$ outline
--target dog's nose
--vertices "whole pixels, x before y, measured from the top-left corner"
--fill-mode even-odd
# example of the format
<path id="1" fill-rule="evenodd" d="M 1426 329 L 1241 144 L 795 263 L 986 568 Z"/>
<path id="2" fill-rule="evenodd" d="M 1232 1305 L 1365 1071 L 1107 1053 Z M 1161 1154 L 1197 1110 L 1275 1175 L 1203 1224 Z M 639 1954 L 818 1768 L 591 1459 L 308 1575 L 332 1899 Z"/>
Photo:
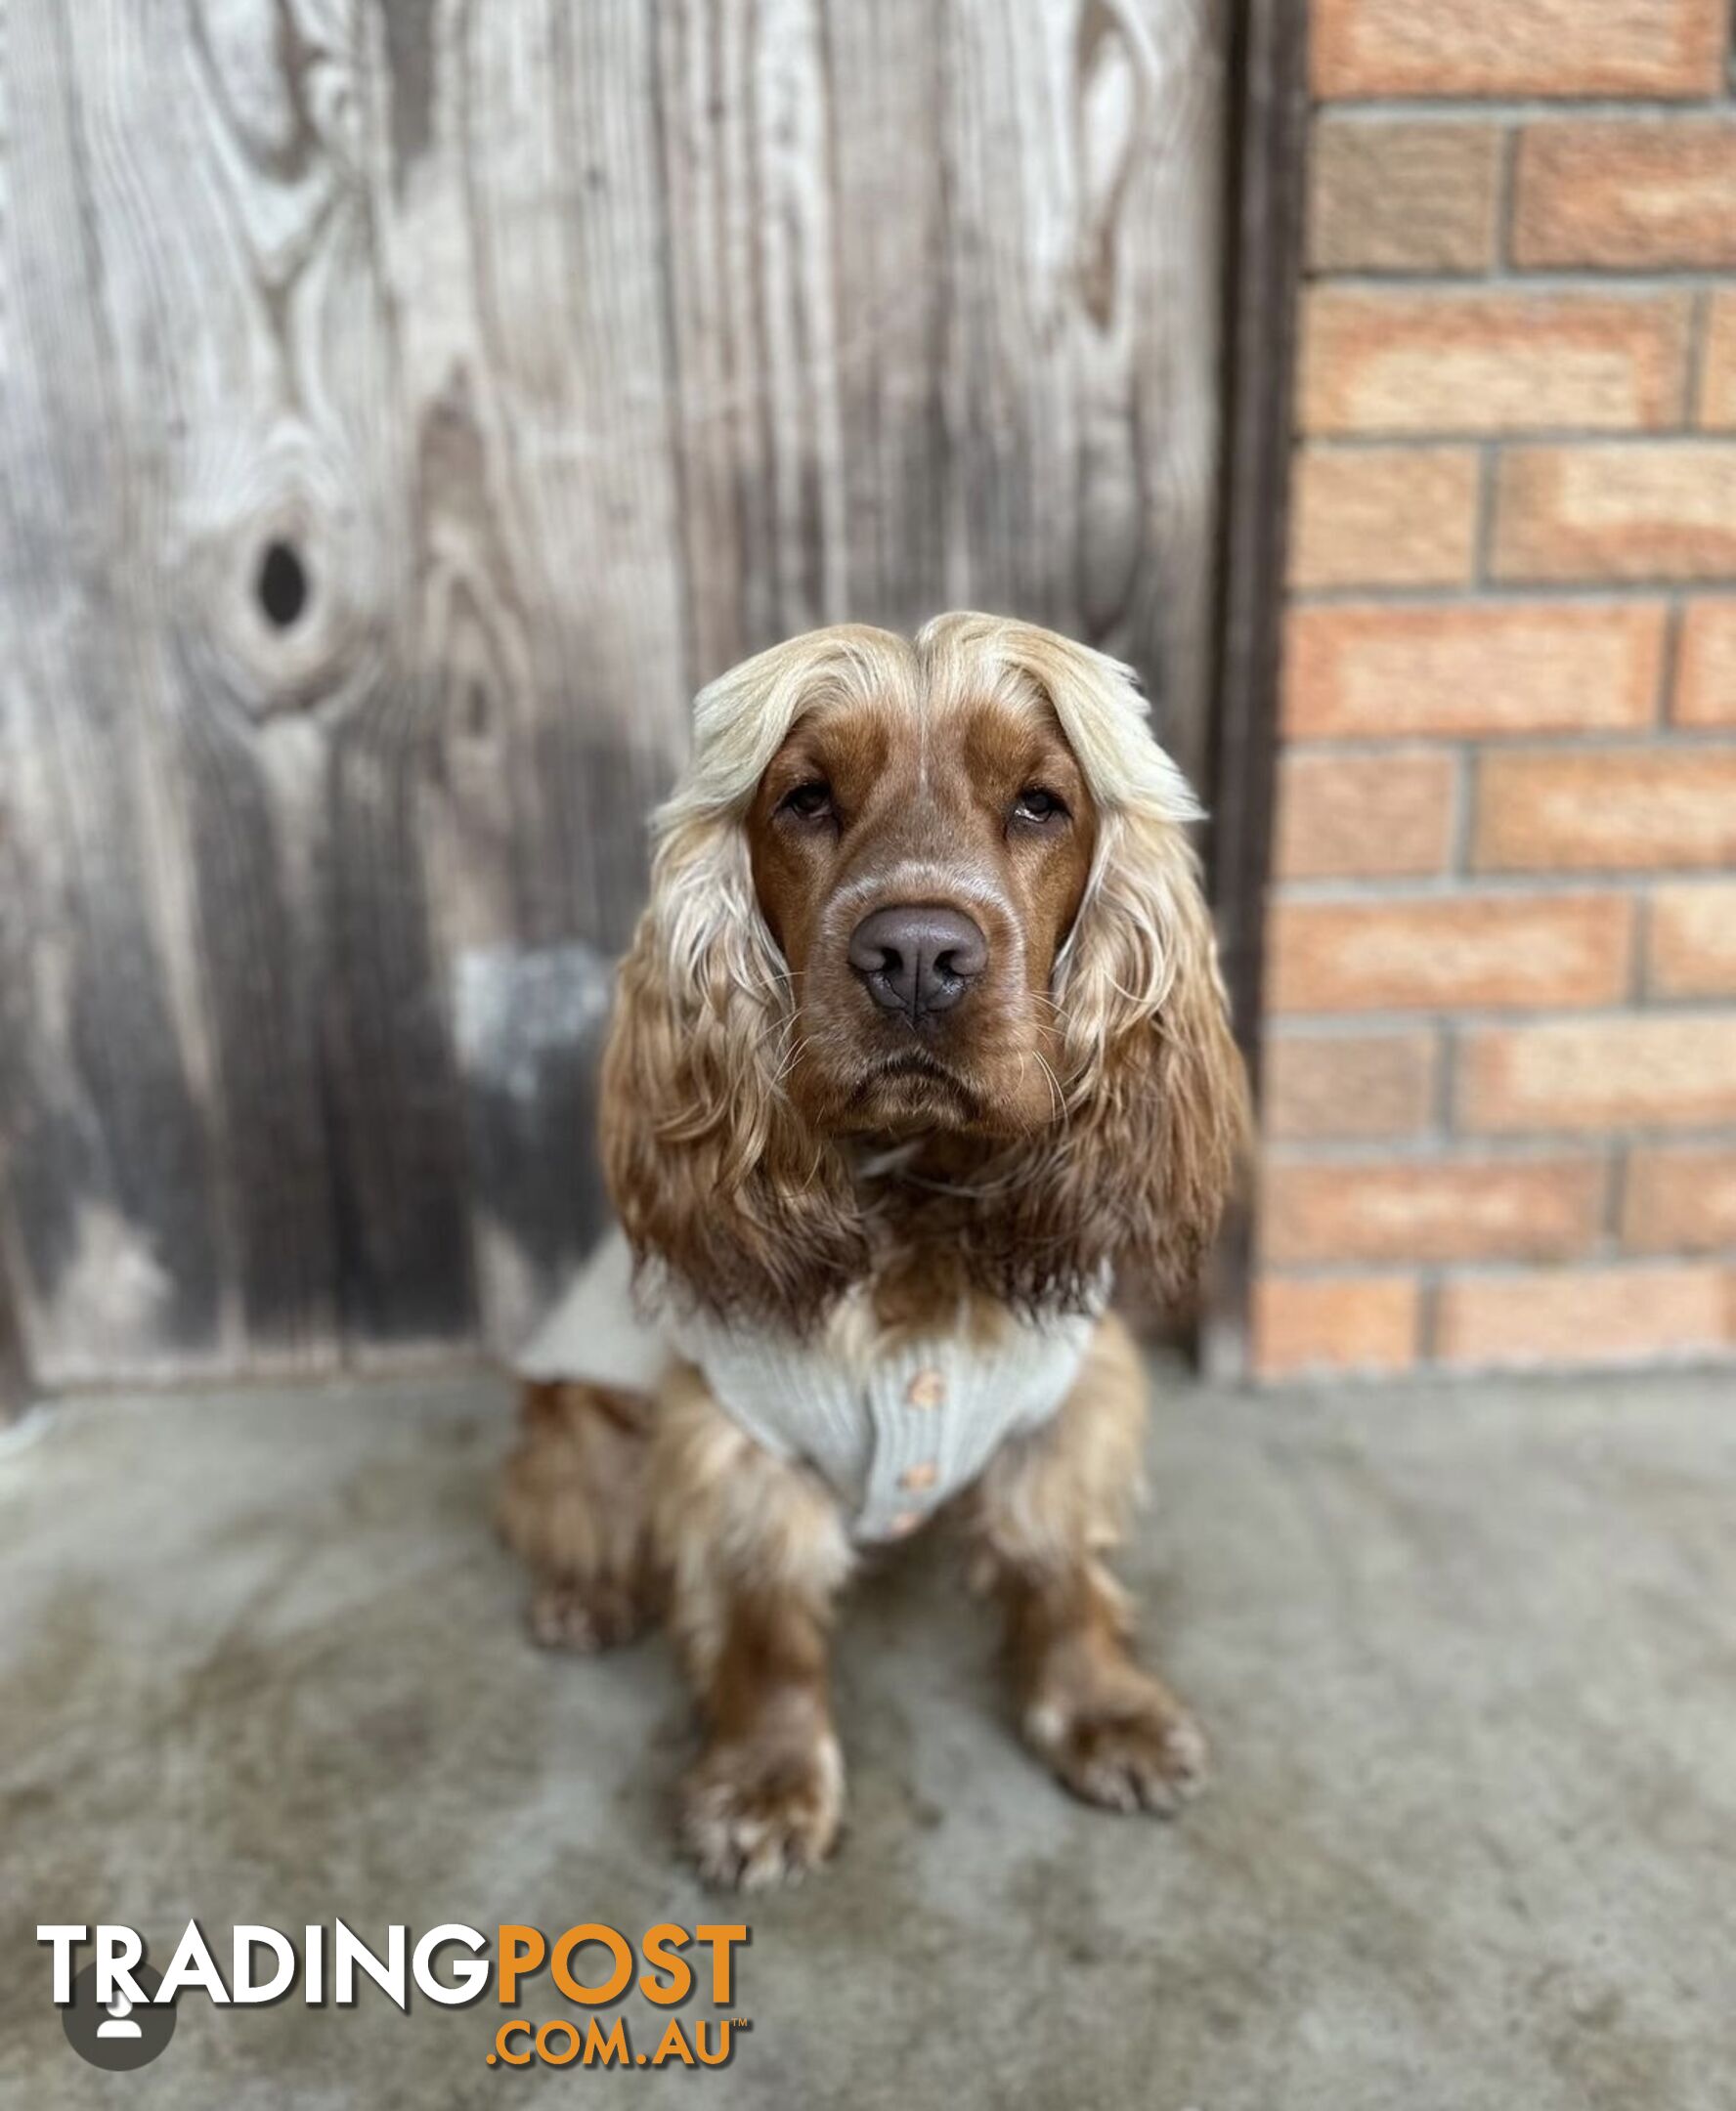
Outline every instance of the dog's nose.
<path id="1" fill-rule="evenodd" d="M 988 942 L 978 926 L 960 910 L 934 905 L 898 904 L 882 908 L 867 915 L 852 932 L 847 951 L 848 962 L 879 1007 L 907 1013 L 913 1019 L 954 1007 L 988 964 Z"/>

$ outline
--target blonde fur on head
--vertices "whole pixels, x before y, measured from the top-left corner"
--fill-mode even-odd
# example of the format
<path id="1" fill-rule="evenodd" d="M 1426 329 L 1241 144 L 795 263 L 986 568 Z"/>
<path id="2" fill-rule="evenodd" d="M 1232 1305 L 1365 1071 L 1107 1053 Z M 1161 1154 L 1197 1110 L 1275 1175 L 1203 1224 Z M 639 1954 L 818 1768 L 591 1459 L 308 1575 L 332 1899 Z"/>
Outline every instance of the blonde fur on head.
<path id="1" fill-rule="evenodd" d="M 655 817 L 651 896 L 622 970 L 615 1024 L 603 1069 L 604 1166 L 623 1225 L 640 1262 L 655 1256 L 700 1303 L 807 1326 L 867 1263 L 867 1246 L 846 1163 L 835 1145 L 801 1123 L 781 1087 L 795 1022 L 789 973 L 757 904 L 743 821 L 760 777 L 802 711 L 913 686 L 910 645 L 890 632 L 854 625 L 802 636 L 753 658 L 708 685 L 695 702 L 693 754 L 684 779 Z"/>
<path id="2" fill-rule="evenodd" d="M 867 1222 L 846 1149 L 803 1122 L 782 1086 L 799 1024 L 790 972 L 757 901 L 745 822 L 761 776 L 801 715 L 834 707 L 894 708 L 917 741 L 948 711 L 998 701 L 1020 714 L 1053 711 L 1096 805 L 1097 847 L 1077 917 L 1056 958 L 1048 994 L 1059 1017 L 1061 1119 L 1016 1145 L 999 1145 L 955 1207 L 912 1204 L 983 1290 L 1025 1307 L 1087 1304 L 1111 1270 L 1147 1277 L 1169 1297 L 1190 1289 L 1237 1171 L 1246 1121 L 1240 1063 L 1231 1037 L 1196 859 L 1184 832 L 1200 811 L 1179 770 L 1153 740 L 1132 672 L 1107 657 L 1026 624 L 968 612 L 936 618 L 910 643 L 887 631 L 850 625 L 802 636 L 743 664 L 700 694 L 690 770 L 656 819 L 652 896 L 626 963 L 604 1076 L 604 1147 L 610 1183 L 629 1239 L 706 1305 L 805 1326 L 870 1266 Z"/>
<path id="3" fill-rule="evenodd" d="M 1062 1025 L 1064 1120 L 1003 1164 L 1008 1206 L 964 1228 L 985 1276 L 1020 1304 L 1080 1303 L 1107 1271 L 1138 1278 L 1171 1302 L 1189 1297 L 1238 1173 L 1249 1130 L 1244 1071 L 1233 1036 L 1196 853 L 1183 831 L 1203 812 L 1182 773 L 1151 735 L 1145 699 L 1132 669 L 1105 655 L 1033 625 L 968 612 L 936 618 L 917 637 L 917 651 L 936 691 L 986 679 L 1028 686 L 1056 714 L 1098 807 L 1099 837 L 1093 871 L 1073 928 L 1057 959 L 1051 988 Z"/>

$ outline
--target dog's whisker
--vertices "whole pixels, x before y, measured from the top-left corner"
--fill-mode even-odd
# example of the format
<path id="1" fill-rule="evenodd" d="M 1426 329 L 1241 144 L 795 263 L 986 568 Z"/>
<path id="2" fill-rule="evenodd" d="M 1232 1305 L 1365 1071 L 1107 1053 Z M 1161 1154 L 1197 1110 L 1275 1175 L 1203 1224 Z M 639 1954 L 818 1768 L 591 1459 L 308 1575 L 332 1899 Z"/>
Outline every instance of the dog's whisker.
<path id="1" fill-rule="evenodd" d="M 1056 1072 L 1040 1049 L 1032 1048 L 1031 1053 L 1049 1084 L 1056 1120 L 1063 1126 L 1069 1119 L 1069 1112 Z"/>

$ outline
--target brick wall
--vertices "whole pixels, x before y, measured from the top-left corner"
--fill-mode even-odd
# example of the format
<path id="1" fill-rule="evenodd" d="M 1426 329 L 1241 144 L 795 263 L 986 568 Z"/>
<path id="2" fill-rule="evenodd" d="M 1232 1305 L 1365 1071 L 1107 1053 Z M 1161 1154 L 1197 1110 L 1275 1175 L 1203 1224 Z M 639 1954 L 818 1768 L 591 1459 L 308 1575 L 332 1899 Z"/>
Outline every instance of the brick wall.
<path id="1" fill-rule="evenodd" d="M 1736 105 L 1730 101 L 1727 0 L 1314 0 L 1309 266 L 1301 358 L 1270 980 L 1256 1353 L 1262 1371 L 1636 1361 L 1736 1350 Z"/>

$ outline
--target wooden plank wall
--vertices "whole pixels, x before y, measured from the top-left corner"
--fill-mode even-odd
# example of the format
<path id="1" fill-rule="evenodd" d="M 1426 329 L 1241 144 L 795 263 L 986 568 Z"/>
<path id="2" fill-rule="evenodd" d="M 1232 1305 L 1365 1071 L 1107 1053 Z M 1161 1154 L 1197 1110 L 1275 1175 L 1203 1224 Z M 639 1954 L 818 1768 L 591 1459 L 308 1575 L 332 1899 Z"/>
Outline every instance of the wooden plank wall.
<path id="1" fill-rule="evenodd" d="M 0 1256 L 38 1383 L 291 1371 L 512 1338 L 597 1220 L 586 1136 L 608 969 L 638 904 L 644 810 L 677 766 L 693 687 L 776 636 L 850 615 L 904 626 L 948 604 L 1013 609 L 1101 642 L 1143 667 L 1188 766 L 1203 767 L 1215 497 L 1223 48 L 1215 0 L 103 0 L 0 2 Z"/>

